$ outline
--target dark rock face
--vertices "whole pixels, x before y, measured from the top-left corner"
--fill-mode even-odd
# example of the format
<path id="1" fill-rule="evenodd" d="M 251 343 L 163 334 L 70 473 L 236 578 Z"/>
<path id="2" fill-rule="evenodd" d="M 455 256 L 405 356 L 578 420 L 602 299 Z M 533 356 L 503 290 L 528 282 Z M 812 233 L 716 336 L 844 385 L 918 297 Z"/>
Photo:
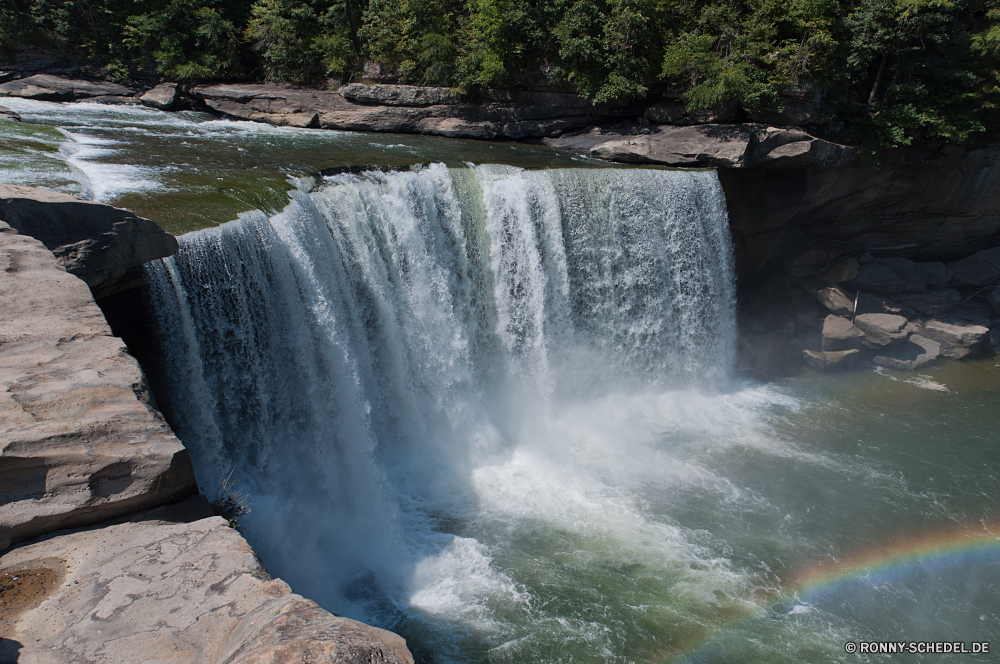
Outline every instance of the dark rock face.
<path id="1" fill-rule="evenodd" d="M 901 257 L 916 261 L 955 261 L 1000 241 L 1000 149 L 990 146 L 925 153 L 892 149 L 879 154 L 879 165 L 857 163 L 831 168 L 758 169 L 720 169 L 719 176 L 726 192 L 740 275 L 744 279 L 771 263 L 789 260 L 801 252 L 803 246 L 816 241 L 833 242 L 869 250 L 874 257 Z M 971 266 L 948 265 L 949 272 L 958 270 L 961 283 L 980 282 L 989 276 L 965 274 Z M 929 287 L 942 287 L 939 266 L 933 279 L 926 278 Z M 985 261 L 975 261 L 981 271 L 992 274 Z"/>
<path id="2" fill-rule="evenodd" d="M 132 88 L 104 81 L 95 81 L 80 79 L 72 79 L 46 74 L 39 74 L 29 77 L 0 84 L 0 97 L 17 97 L 47 101 L 71 101 L 79 99 L 110 97 L 131 98 L 137 95 L 138 91 Z"/>
<path id="3" fill-rule="evenodd" d="M 176 239 L 153 222 L 134 215 L 128 211 L 46 190 L 10 185 L 0 185 L 0 219 L 18 231 L 42 241 L 67 271 L 83 279 L 93 290 L 95 297 L 102 297 L 138 285 L 138 267 L 144 263 L 175 254 L 178 247 Z"/>
<path id="4" fill-rule="evenodd" d="M 44 245 L 0 222 L 0 305 L 4 312 L 0 325 L 3 350 L 0 368 L 0 459 L 0 549 L 56 529 L 92 523 L 182 498 L 197 491 L 187 452 L 159 414 L 149 406 L 151 399 L 141 370 L 120 339 L 114 337 L 85 283 L 67 272 Z"/>

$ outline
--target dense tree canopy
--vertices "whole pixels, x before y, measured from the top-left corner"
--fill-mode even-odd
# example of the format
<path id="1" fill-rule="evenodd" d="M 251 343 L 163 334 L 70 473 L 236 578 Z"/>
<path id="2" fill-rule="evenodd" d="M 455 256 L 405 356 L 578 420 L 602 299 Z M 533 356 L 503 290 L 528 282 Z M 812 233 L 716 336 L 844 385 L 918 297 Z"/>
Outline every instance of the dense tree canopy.
<path id="1" fill-rule="evenodd" d="M 821 92 L 829 127 L 844 126 L 862 143 L 891 146 L 960 142 L 1000 127 L 1000 0 L 0 0 L 0 50 L 9 55 L 24 46 L 47 46 L 103 62 L 107 75 L 124 80 L 152 61 L 162 77 L 176 80 L 261 78 L 319 86 L 360 78 L 367 62 L 403 83 L 451 86 L 472 97 L 484 90 L 542 86 L 577 90 L 597 104 L 616 105 L 652 99 L 664 91 L 679 93 L 691 109 L 731 103 L 747 109 L 774 108 L 783 89 L 804 87 Z"/>

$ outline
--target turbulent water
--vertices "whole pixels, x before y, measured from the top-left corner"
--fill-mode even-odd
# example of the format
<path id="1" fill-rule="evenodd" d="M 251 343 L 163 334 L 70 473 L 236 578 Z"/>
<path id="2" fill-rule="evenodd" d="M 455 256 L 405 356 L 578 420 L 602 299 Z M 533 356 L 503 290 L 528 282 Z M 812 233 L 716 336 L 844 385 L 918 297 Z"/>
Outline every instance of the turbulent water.
<path id="1" fill-rule="evenodd" d="M 991 416 L 1000 405 L 996 366 L 966 364 L 961 375 L 897 377 L 887 372 L 760 385 L 734 376 L 735 317 L 733 272 L 723 196 L 714 173 L 649 170 L 523 170 L 505 166 L 431 167 L 411 171 L 333 176 L 271 218 L 259 213 L 181 238 L 181 253 L 148 269 L 169 385 L 163 400 L 208 492 L 229 474 L 255 499 L 244 529 L 270 571 L 331 610 L 404 633 L 419 660 L 430 662 L 775 662 L 882 661 L 844 651 L 847 641 L 997 640 L 1000 609 L 1000 541 L 994 536 L 1000 463 Z M 898 655 L 884 661 L 939 661 L 941 656 Z"/>

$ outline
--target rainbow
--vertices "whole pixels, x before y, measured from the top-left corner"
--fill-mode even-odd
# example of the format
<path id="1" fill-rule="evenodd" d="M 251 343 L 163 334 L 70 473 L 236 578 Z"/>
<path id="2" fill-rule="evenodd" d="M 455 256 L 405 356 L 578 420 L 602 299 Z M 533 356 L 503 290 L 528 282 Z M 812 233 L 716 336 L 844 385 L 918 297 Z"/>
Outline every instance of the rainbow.
<path id="1" fill-rule="evenodd" d="M 802 602 L 812 603 L 851 586 L 870 586 L 887 583 L 902 578 L 916 570 L 946 569 L 1000 561 L 1000 522 L 982 522 L 942 528 L 920 534 L 900 537 L 859 550 L 843 558 L 822 562 L 806 568 L 793 576 L 783 587 L 765 597 L 759 597 L 745 601 L 745 607 L 708 634 L 703 634 L 694 647 L 685 648 L 682 653 L 658 659 L 686 662 L 698 661 L 702 650 L 721 630 L 760 616 L 760 611 Z"/>

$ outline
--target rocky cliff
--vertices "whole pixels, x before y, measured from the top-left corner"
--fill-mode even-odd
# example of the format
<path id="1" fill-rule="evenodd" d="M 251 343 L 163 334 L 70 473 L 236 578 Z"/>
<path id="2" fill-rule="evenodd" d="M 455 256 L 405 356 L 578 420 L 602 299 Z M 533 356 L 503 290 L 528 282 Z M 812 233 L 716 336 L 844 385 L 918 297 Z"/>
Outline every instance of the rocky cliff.
<path id="1" fill-rule="evenodd" d="M 120 339 L 114 337 L 91 293 L 108 289 L 108 281 L 147 260 L 176 251 L 176 241 L 153 224 L 121 210 L 23 187 L 0 188 L 0 453 L 0 552 L 0 622 L 0 661 L 69 662 L 146 662 L 156 660 L 203 662 L 412 662 L 404 642 L 396 635 L 332 615 L 268 576 L 247 543 L 199 497 L 188 453 L 155 408 L 142 371 Z"/>

